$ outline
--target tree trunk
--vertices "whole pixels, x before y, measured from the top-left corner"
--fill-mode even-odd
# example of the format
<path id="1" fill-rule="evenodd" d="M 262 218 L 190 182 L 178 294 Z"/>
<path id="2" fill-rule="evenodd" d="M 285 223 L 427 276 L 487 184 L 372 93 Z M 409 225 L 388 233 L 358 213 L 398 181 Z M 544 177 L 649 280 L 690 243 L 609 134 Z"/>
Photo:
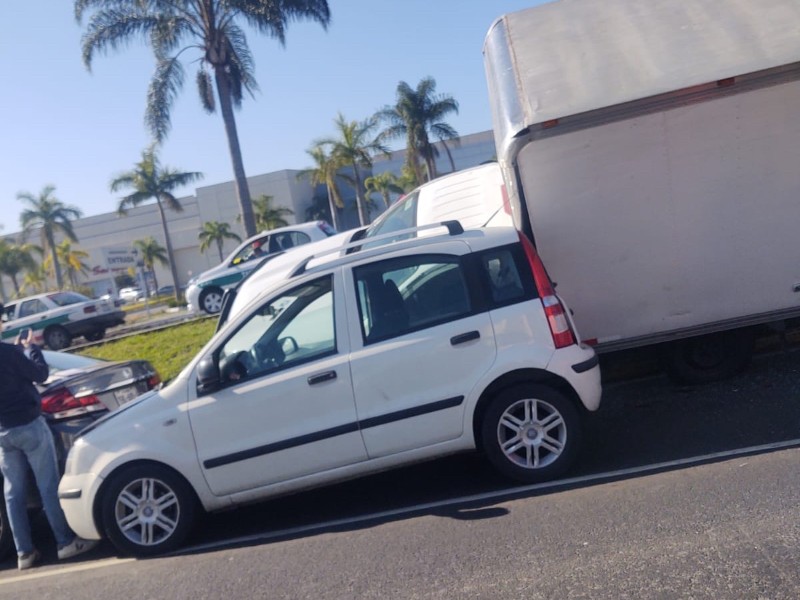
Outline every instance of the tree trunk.
<path id="1" fill-rule="evenodd" d="M 63 279 L 59 261 L 58 260 L 57 253 L 52 232 L 45 231 L 45 233 L 49 248 L 51 253 L 51 257 L 53 264 L 56 281 L 56 285 L 59 292 L 63 287 Z"/>
<path id="2" fill-rule="evenodd" d="M 239 204 L 242 220 L 245 230 L 245 237 L 250 237 L 256 235 L 256 229 L 251 198 L 244 168 L 233 109 L 229 80 L 222 66 L 215 66 L 215 77 L 220 105 L 233 166 L 236 192 Z"/>
<path id="3" fill-rule="evenodd" d="M 369 222 L 369 218 L 365 210 L 364 201 L 361 194 L 361 183 L 360 174 L 356 162 L 353 162 L 353 167 L 355 183 L 356 201 L 360 225 L 365 227 Z"/>
<path id="4" fill-rule="evenodd" d="M 222 239 L 218 239 L 217 238 L 216 243 L 218 250 L 220 263 L 223 263 L 222 262 L 224 258 L 222 250 L 223 248 L 223 241 Z"/>
<path id="5" fill-rule="evenodd" d="M 171 240 L 169 234 L 164 209 L 160 198 L 157 198 L 157 204 L 161 219 L 162 227 L 164 235 L 171 275 L 174 288 L 174 297 L 176 302 L 180 302 L 180 293 L 176 268 Z"/>
<path id="6" fill-rule="evenodd" d="M 326 185 L 326 189 L 328 197 L 329 207 L 333 227 L 338 233 L 340 225 L 338 221 L 337 209 L 332 193 L 330 186 Z"/>

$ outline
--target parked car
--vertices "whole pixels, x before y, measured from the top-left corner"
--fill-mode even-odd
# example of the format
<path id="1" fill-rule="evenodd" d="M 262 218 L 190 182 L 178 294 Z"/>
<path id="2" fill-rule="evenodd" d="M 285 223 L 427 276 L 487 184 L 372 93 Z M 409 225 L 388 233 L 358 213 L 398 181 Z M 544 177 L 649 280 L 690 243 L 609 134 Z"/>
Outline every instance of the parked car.
<path id="1" fill-rule="evenodd" d="M 151 292 L 151 296 L 163 297 L 164 296 L 170 296 L 174 295 L 175 291 L 175 285 L 165 285 L 160 287 L 156 290 Z"/>
<path id="2" fill-rule="evenodd" d="M 203 311 L 209 314 L 219 313 L 224 291 L 235 285 L 259 264 L 259 259 L 317 240 L 321 240 L 336 233 L 330 225 L 323 221 L 314 221 L 262 232 L 244 241 L 220 264 L 191 279 L 187 284 L 186 297 L 189 309 L 198 312 Z"/>
<path id="3" fill-rule="evenodd" d="M 138 360 L 111 362 L 66 353 L 43 350 L 43 355 L 51 370 L 47 382 L 38 386 L 42 399 L 42 411 L 53 434 L 60 467 L 63 468 L 67 453 L 79 431 L 109 412 L 131 401 L 141 394 L 159 386 L 161 381 L 157 372 L 148 361 Z M 9 528 L 0 484 L 0 561 L 13 549 L 13 539 Z M 35 485 L 32 481 L 28 488 L 31 495 L 29 502 L 32 508 L 39 507 Z"/>
<path id="4" fill-rule="evenodd" d="M 451 453 L 481 449 L 500 473 L 529 483 L 559 476 L 570 467 L 580 447 L 582 415 L 599 407 L 601 390 L 597 355 L 581 342 L 530 241 L 508 226 L 463 232 L 458 222 L 449 222 L 447 234 L 411 238 L 343 255 L 336 248 L 330 256 L 302 257 L 283 280 L 274 282 L 229 320 L 172 383 L 129 404 L 84 429 L 72 447 L 58 493 L 69 524 L 82 538 L 108 538 L 121 553 L 145 556 L 169 551 L 180 545 L 190 531 L 197 508 L 214 511 Z"/>
<path id="5" fill-rule="evenodd" d="M 144 292 L 140 288 L 136 287 L 124 287 L 119 290 L 119 298 L 125 302 L 136 302 L 142 300 L 144 297 Z"/>
<path id="6" fill-rule="evenodd" d="M 125 317 L 124 312 L 114 305 L 113 301 L 106 299 L 91 299 L 81 294 L 70 291 L 59 291 L 46 293 L 8 302 L 4 308 L 3 318 L 5 322 L 2 333 L 2 340 L 14 339 L 23 328 L 32 328 L 36 343 L 43 343 L 52 350 L 61 350 L 71 345 L 73 338 L 82 336 L 89 341 L 96 341 L 103 338 L 107 329 L 124 323 Z"/>

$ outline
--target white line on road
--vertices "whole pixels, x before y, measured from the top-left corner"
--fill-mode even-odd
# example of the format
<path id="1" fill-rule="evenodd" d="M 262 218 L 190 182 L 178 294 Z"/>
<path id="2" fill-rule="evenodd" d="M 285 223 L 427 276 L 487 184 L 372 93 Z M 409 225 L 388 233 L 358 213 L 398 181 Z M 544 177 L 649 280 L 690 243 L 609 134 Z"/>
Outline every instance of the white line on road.
<path id="1" fill-rule="evenodd" d="M 137 559 L 129 558 L 124 559 L 114 558 L 82 563 L 65 566 L 60 568 L 28 573 L 0 580 L 0 586 L 15 583 L 82 571 L 97 569 L 115 566 L 135 561 Z"/>
<path id="2" fill-rule="evenodd" d="M 516 487 L 480 494 L 449 499 L 343 519 L 334 520 L 315 524 L 227 539 L 183 548 L 170 556 L 173 556 L 221 549 L 227 547 L 262 542 L 372 521 L 377 521 L 395 517 L 447 507 L 519 495 L 536 491 L 543 491 L 640 475 L 671 469 L 794 447 L 800 446 L 800 439 L 750 447 L 624 469 L 542 483 Z M 89 570 L 116 566 L 137 560 L 132 558 L 124 559 L 113 558 L 16 576 L 0 580 L 0 587 L 7 584 Z"/>

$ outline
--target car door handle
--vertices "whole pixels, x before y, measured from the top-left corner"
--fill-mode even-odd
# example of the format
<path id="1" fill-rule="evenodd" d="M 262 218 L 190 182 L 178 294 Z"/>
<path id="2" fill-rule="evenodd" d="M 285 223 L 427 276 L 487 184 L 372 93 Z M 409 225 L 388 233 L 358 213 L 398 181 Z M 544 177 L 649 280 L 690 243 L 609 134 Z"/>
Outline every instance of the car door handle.
<path id="1" fill-rule="evenodd" d="M 336 379 L 337 375 L 335 371 L 330 371 L 308 377 L 308 385 L 315 385 L 327 381 L 331 380 Z"/>
<path id="2" fill-rule="evenodd" d="M 477 331 L 472 331 L 466 333 L 455 336 L 450 339 L 450 343 L 454 346 L 474 340 L 479 339 L 481 334 Z"/>

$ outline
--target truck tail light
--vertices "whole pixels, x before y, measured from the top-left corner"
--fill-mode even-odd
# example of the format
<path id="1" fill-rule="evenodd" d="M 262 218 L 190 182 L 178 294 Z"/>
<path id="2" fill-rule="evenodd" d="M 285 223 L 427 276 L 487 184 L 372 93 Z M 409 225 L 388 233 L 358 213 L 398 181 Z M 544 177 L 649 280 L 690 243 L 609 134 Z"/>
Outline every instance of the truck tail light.
<path id="1" fill-rule="evenodd" d="M 555 347 L 562 348 L 575 344 L 576 340 L 563 306 L 555 293 L 553 285 L 540 258 L 530 240 L 520 232 L 519 237 L 532 272 L 534 279 L 548 322 Z"/>

